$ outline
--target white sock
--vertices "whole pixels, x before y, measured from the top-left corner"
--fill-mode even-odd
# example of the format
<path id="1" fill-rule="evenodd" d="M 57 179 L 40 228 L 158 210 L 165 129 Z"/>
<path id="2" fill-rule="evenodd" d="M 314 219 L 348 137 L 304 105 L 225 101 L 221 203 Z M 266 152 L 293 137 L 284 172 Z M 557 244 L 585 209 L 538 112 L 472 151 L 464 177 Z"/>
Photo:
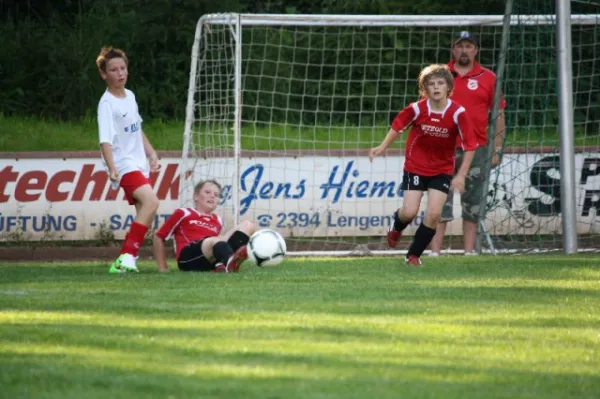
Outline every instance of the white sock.
<path id="1" fill-rule="evenodd" d="M 125 253 L 121 261 L 121 264 L 125 265 L 127 267 L 137 268 L 136 263 L 136 259 L 133 255 Z"/>

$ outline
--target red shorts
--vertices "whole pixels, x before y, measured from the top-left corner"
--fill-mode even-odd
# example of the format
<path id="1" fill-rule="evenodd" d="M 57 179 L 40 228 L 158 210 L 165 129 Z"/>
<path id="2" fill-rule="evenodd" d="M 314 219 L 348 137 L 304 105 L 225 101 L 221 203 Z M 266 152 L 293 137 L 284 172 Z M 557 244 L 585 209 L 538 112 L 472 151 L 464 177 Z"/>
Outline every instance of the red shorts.
<path id="1" fill-rule="evenodd" d="M 133 193 L 140 187 L 147 184 L 152 185 L 149 179 L 143 175 L 143 173 L 139 171 L 133 171 L 128 173 L 127 173 L 121 177 L 119 184 L 123 189 L 127 200 L 130 205 L 134 205 L 135 201 L 133 197 Z"/>

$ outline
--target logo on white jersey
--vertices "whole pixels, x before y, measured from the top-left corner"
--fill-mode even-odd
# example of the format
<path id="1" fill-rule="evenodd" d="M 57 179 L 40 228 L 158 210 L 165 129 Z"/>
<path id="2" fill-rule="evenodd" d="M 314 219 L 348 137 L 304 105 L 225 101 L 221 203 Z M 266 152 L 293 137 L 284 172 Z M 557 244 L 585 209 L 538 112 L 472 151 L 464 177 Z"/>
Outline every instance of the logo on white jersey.
<path id="1" fill-rule="evenodd" d="M 468 89 L 472 90 L 476 90 L 478 87 L 478 81 L 474 79 L 468 79 L 467 85 Z"/>
<path id="2" fill-rule="evenodd" d="M 130 125 L 131 126 L 126 126 L 125 125 L 124 130 L 126 133 L 129 132 L 134 133 L 140 130 L 140 124 L 141 123 L 137 122 Z"/>

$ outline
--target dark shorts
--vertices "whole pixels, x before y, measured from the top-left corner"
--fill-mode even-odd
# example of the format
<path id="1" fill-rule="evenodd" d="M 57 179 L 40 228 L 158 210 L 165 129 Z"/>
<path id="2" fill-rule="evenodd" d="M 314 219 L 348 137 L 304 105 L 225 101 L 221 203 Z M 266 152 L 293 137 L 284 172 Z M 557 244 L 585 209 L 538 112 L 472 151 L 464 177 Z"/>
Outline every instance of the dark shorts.
<path id="1" fill-rule="evenodd" d="M 409 172 L 404 171 L 403 178 L 401 185 L 401 189 L 405 191 L 415 190 L 416 191 L 426 191 L 430 189 L 434 189 L 445 193 L 449 192 L 452 176 L 443 174 L 432 176 L 423 176 Z"/>
<path id="2" fill-rule="evenodd" d="M 487 146 L 479 146 L 476 151 L 467 176 L 465 180 L 465 191 L 461 196 L 462 219 L 476 224 L 480 217 L 480 204 L 484 182 L 484 172 L 487 156 Z M 442 222 L 448 222 L 454 219 L 453 210 L 453 205 L 454 193 L 450 192 L 442 212 Z M 456 157 L 456 172 L 463 161 L 464 152 L 462 150 L 457 150 Z"/>
<path id="3" fill-rule="evenodd" d="M 207 237 L 200 240 L 192 242 L 182 249 L 179 255 L 178 262 L 178 266 L 179 270 L 184 271 L 209 272 L 214 270 L 216 267 L 217 261 L 211 262 L 205 257 L 202 251 L 202 243 Z M 231 235 L 227 242 L 234 253 L 241 247 L 248 243 L 248 236 L 238 230 Z"/>
<path id="4" fill-rule="evenodd" d="M 204 239 L 191 243 L 182 249 L 179 256 L 178 263 L 179 270 L 184 271 L 209 272 L 215 268 L 215 262 L 208 261 L 202 252 L 202 243 Z"/>

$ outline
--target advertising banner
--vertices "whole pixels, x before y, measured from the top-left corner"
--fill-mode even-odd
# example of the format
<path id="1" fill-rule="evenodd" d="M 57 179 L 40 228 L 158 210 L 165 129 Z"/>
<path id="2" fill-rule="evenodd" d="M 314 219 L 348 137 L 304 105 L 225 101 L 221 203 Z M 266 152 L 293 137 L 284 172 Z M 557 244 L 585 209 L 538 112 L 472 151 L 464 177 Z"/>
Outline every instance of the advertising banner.
<path id="1" fill-rule="evenodd" d="M 367 157 L 298 156 L 294 157 L 245 157 L 241 159 L 239 187 L 237 195 L 240 220 L 255 220 L 260 226 L 274 228 L 286 236 L 327 237 L 384 235 L 392 219 L 393 212 L 402 204 L 403 192 L 400 188 L 403 160 L 401 156 L 381 157 L 371 163 Z M 118 239 L 122 239 L 134 219 L 134 207 L 127 203 L 122 192 L 112 189 L 99 157 L 81 158 L 0 158 L 0 240 L 94 240 L 108 232 Z M 488 199 L 489 214 L 485 225 L 492 234 L 561 234 L 559 157 L 552 154 L 512 154 L 505 156 L 501 167 L 493 171 Z M 578 221 L 578 233 L 596 232 L 600 227 L 596 215 L 600 202 L 600 154 L 576 154 Z M 190 191 L 183 191 L 179 158 L 167 157 L 161 160 L 161 171 L 150 176 L 161 205 L 151 228 L 157 228 L 180 205 L 193 206 Z M 231 226 L 234 194 L 232 187 L 233 161 L 226 159 L 198 161 L 193 173 L 184 175 L 195 182 L 212 176 L 224 185 L 220 213 L 224 218 L 227 226 Z M 456 219 L 449 225 L 448 234 L 461 234 L 460 199 L 456 195 L 454 209 Z M 421 211 L 406 234 L 413 234 L 424 215 Z M 422 203 L 422 212 L 426 206 L 426 194 Z"/>

